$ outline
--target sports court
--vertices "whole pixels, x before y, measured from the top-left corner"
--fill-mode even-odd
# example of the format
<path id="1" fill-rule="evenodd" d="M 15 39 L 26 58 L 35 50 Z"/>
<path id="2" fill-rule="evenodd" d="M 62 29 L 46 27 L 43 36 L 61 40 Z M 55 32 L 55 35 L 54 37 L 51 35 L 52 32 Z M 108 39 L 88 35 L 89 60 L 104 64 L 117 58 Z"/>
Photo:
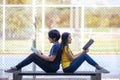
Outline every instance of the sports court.
<path id="1" fill-rule="evenodd" d="M 111 0 L 90 0 L 92 1 L 86 0 L 0 0 L 0 54 L 0 77 L 4 77 L 4 76 L 10 79 L 11 80 L 12 75 L 4 73 L 3 70 L 9 68 L 13 66 L 22 60 L 27 56 L 32 53 L 31 48 L 33 40 L 37 41 L 36 42 L 36 48 L 39 49 L 47 55 L 51 46 L 49 43 L 47 34 L 50 29 L 57 29 L 59 30 L 61 34 L 66 31 L 70 32 L 72 34 L 72 38 L 73 42 L 70 46 L 73 52 L 76 53 L 80 52 L 85 44 L 90 38 L 94 39 L 94 43 L 90 46 L 89 51 L 90 56 L 91 56 L 100 64 L 104 67 L 108 69 L 112 73 L 108 74 L 102 75 L 102 80 L 120 80 L 120 73 L 119 69 L 120 65 L 119 63 L 120 59 L 120 1 L 118 0 L 115 1 Z M 83 70 L 94 71 L 94 68 L 85 62 L 82 65 L 79 69 L 80 71 Z M 22 70 L 42 70 L 34 64 L 30 64 L 31 65 L 27 66 Z"/>

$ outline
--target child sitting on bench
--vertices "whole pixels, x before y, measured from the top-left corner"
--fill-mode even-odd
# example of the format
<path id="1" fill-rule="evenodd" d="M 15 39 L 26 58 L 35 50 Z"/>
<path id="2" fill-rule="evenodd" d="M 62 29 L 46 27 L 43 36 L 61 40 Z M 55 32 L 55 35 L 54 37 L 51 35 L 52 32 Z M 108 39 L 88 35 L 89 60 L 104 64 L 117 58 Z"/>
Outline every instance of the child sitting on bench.
<path id="1" fill-rule="evenodd" d="M 61 52 L 60 43 L 58 41 L 60 38 L 60 34 L 58 30 L 54 29 L 52 31 L 51 29 L 48 33 L 48 38 L 51 44 L 52 42 L 53 44 L 53 45 L 50 51 L 50 54 L 47 56 L 43 54 L 42 53 L 41 51 L 35 52 L 31 54 L 25 59 L 20 63 L 15 66 L 16 67 L 12 67 L 9 69 L 4 71 L 7 72 L 13 72 L 19 70 L 23 67 L 31 63 L 32 62 L 34 62 L 36 64 L 46 72 L 57 72 L 58 68 L 59 69 L 61 58 Z M 33 47 L 32 49 L 34 49 Z"/>
<path id="2" fill-rule="evenodd" d="M 72 73 L 76 71 L 83 62 L 86 61 L 91 65 L 95 67 L 97 69 L 95 71 L 99 73 L 109 73 L 109 71 L 100 66 L 87 54 L 88 50 L 89 49 L 85 50 L 84 50 L 78 54 L 74 55 L 71 50 L 70 51 L 69 45 L 72 41 L 72 39 L 70 33 L 66 32 L 65 31 L 62 35 L 61 47 L 62 49 L 62 62 L 61 60 L 63 71 L 66 72 L 72 72 Z"/>

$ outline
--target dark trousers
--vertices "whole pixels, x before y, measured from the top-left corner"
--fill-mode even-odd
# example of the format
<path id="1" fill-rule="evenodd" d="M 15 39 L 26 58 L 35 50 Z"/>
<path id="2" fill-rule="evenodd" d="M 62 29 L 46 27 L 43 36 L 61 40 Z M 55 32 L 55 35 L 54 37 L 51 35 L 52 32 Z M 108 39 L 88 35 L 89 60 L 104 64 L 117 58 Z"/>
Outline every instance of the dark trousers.
<path id="1" fill-rule="evenodd" d="M 34 53 L 31 54 L 25 59 L 17 65 L 16 66 L 17 69 L 20 69 L 25 66 L 31 63 L 32 62 L 34 62 L 36 64 L 46 72 L 55 72 L 59 69 L 57 68 L 55 68 L 51 65 L 53 65 L 52 62 L 47 61 L 41 58 Z"/>

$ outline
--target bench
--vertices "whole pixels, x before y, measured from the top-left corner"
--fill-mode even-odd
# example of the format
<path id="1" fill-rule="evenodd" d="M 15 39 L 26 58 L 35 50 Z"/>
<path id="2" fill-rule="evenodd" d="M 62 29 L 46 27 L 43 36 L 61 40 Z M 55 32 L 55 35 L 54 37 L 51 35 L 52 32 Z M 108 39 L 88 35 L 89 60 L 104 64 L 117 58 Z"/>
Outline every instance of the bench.
<path id="1" fill-rule="evenodd" d="M 39 71 L 34 71 L 36 72 L 32 71 L 17 71 L 13 73 L 13 80 L 22 80 L 22 76 L 57 76 L 55 75 L 60 76 L 90 76 L 91 80 L 101 80 L 101 73 L 97 73 L 93 71 L 81 71 L 73 73 L 65 73 L 61 72 L 53 73 L 47 73 Z"/>

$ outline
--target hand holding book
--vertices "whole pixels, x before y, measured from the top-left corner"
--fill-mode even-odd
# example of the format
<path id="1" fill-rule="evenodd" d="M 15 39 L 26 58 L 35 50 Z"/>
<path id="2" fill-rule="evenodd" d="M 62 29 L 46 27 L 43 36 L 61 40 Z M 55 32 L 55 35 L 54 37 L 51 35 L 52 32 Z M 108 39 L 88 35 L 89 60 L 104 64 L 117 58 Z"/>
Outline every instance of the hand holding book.
<path id="1" fill-rule="evenodd" d="M 41 50 L 37 50 L 36 48 L 32 47 L 31 48 L 31 49 L 34 53 L 39 54 L 41 54 L 42 56 L 42 54 Z"/>
<path id="2" fill-rule="evenodd" d="M 90 39 L 85 45 L 83 48 L 83 50 L 87 50 L 93 43 L 95 41 L 92 39 Z"/>

